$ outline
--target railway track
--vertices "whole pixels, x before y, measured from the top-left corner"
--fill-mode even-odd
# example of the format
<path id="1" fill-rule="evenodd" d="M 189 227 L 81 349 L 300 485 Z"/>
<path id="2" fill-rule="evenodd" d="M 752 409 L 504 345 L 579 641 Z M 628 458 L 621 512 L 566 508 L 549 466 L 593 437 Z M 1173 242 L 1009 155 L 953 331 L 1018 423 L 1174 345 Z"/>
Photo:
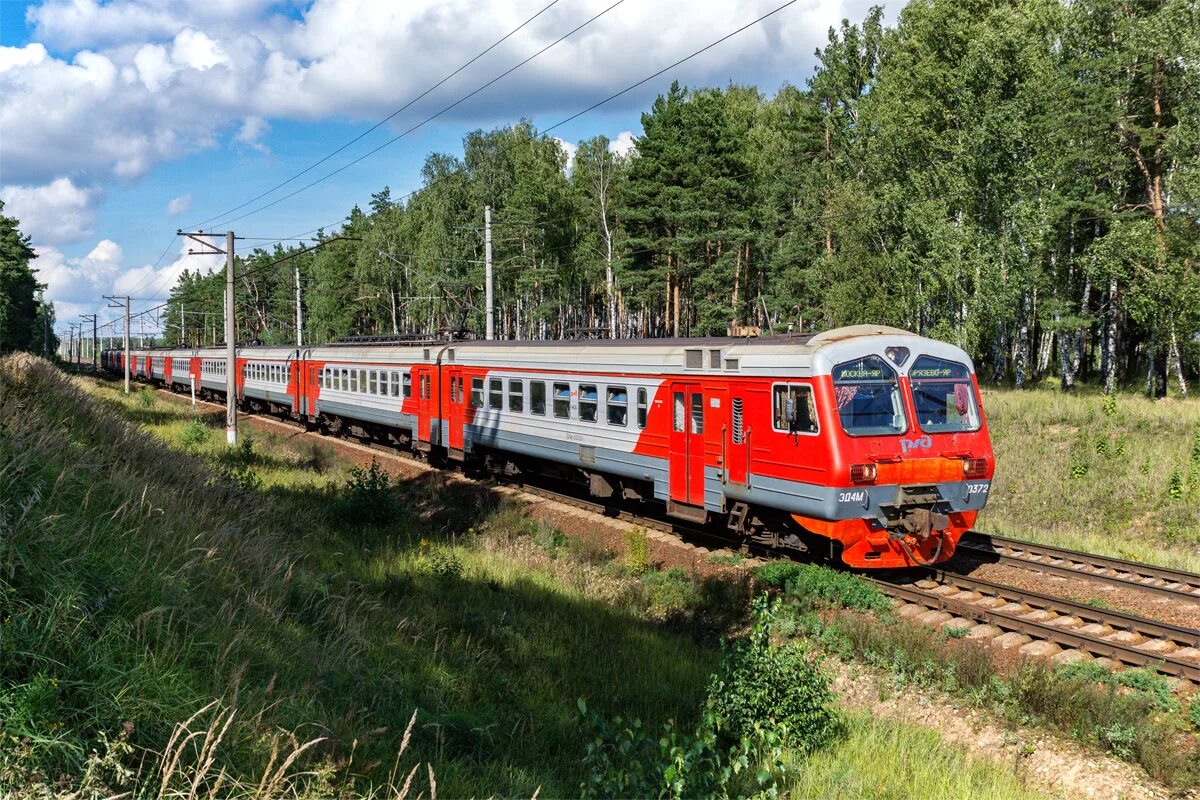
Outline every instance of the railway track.
<path id="1" fill-rule="evenodd" d="M 930 570 L 925 578 L 914 583 L 896 583 L 883 578 L 869 577 L 883 592 L 901 601 L 897 615 L 946 629 L 965 631 L 965 638 L 985 640 L 1002 649 L 1015 649 L 1022 654 L 1049 657 L 1060 663 L 1083 658 L 1105 659 L 1108 666 L 1141 666 L 1194 683 L 1200 683 L 1200 630 L 1165 623 L 1122 612 L 1098 608 L 1057 597 L 941 570 Z"/>
<path id="2" fill-rule="evenodd" d="M 948 629 L 964 626 L 966 638 L 989 640 L 995 646 L 1064 661 L 1080 658 L 1107 659 L 1112 666 L 1143 666 L 1200 685 L 1200 630 L 1172 625 L 964 575 L 945 568 L 923 570 L 923 578 L 912 583 L 913 572 L 899 580 L 875 576 L 864 576 L 897 602 L 899 616 Z M 972 532 L 958 546 L 978 558 L 1196 600 L 1200 593 L 1200 577 L 1188 573 Z M 667 518 L 639 514 L 629 510 L 536 485 L 501 483 L 502 487 L 604 517 L 722 549 L 729 548 L 730 541 L 709 529 Z M 410 458 L 390 447 L 340 437 L 339 440 L 427 469 L 429 464 Z M 319 436 L 293 423 L 256 415 L 288 430 Z M 188 398 L 160 389 L 164 395 L 186 404 Z M 762 556 L 775 557 L 769 551 L 757 550 Z M 198 404 L 221 407 L 198 399 Z M 763 562 L 752 558 L 746 565 Z"/>
<path id="3" fill-rule="evenodd" d="M 1200 601 L 1200 575 L 1108 557 L 973 531 L 969 531 L 960 541 L 957 550 L 959 557 L 1012 565 L 1060 576 L 1068 577 L 1125 588 L 1132 588 L 1179 600 Z"/>

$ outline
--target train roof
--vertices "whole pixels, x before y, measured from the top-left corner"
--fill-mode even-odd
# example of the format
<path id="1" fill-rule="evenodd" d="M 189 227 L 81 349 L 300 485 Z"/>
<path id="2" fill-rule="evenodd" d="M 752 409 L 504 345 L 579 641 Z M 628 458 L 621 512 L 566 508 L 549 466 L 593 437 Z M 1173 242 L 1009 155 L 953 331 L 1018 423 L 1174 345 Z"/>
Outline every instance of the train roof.
<path id="1" fill-rule="evenodd" d="M 392 364 L 435 363 L 506 368 L 570 369 L 573 364 L 586 363 L 589 369 L 633 373 L 676 373 L 709 372 L 792 375 L 827 374 L 835 364 L 894 346 L 965 363 L 973 372 L 974 366 L 968 354 L 956 346 L 894 327 L 860 324 L 811 334 L 789 334 L 755 337 L 710 337 L 643 339 L 417 341 L 374 344 L 319 345 L 305 348 L 261 346 L 238 347 L 238 358 L 287 361 L 299 357 L 323 362 Z M 194 349 L 135 351 L 217 358 L 225 357 L 225 347 Z"/>

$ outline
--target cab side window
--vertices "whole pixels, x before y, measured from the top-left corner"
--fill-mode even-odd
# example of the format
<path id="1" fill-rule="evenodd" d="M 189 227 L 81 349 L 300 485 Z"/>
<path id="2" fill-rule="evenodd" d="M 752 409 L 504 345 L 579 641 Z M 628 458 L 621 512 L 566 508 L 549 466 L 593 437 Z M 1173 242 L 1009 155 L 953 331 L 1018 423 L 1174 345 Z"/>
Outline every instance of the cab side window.
<path id="1" fill-rule="evenodd" d="M 778 384 L 773 387 L 772 411 L 773 425 L 776 430 L 788 433 L 817 433 L 819 428 L 811 386 L 795 384 Z"/>

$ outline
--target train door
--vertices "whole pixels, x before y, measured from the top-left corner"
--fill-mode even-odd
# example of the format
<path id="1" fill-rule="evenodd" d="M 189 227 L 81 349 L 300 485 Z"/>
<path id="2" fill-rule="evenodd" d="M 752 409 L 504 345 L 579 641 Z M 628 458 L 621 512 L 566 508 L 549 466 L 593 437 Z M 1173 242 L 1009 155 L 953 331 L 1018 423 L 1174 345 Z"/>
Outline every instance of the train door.
<path id="1" fill-rule="evenodd" d="M 431 443 L 431 419 L 433 410 L 431 402 L 432 392 L 432 370 L 428 367 L 414 367 L 412 371 L 414 387 L 417 394 L 418 426 L 416 447 L 428 450 Z"/>
<path id="2" fill-rule="evenodd" d="M 464 442 L 464 429 L 466 414 L 467 399 L 465 391 L 465 383 L 462 367 L 450 367 L 447 371 L 449 388 L 448 395 L 448 423 L 447 446 L 452 457 L 462 457 Z"/>
<path id="3" fill-rule="evenodd" d="M 703 517 L 704 493 L 704 394 L 699 383 L 673 383 L 670 394 L 672 425 L 669 443 L 669 485 L 672 513 Z M 679 509 L 679 504 L 692 507 Z"/>

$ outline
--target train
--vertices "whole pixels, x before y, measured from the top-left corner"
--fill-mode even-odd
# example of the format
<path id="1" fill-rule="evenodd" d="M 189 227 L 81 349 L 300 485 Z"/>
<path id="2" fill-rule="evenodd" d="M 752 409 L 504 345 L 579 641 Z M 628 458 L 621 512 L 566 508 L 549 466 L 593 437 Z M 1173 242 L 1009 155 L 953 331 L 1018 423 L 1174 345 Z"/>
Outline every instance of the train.
<path id="1" fill-rule="evenodd" d="M 659 513 L 724 531 L 733 542 L 757 543 L 836 560 L 859 570 L 909 568 L 947 561 L 988 500 L 995 464 L 973 361 L 960 347 L 891 327 L 863 325 L 812 333 L 750 337 L 558 341 L 494 340 L 352 342 L 306 347 L 238 346 L 234 376 L 237 405 L 245 412 L 288 418 L 325 434 L 352 436 L 402 448 L 441 462 L 457 462 L 510 479 L 538 478 L 575 483 L 581 492 L 616 503 L 653 504 Z M 136 380 L 225 402 L 227 356 L 224 348 L 130 350 L 130 375 Z M 111 349 L 101 356 L 102 369 L 123 374 L 125 352 Z"/>

